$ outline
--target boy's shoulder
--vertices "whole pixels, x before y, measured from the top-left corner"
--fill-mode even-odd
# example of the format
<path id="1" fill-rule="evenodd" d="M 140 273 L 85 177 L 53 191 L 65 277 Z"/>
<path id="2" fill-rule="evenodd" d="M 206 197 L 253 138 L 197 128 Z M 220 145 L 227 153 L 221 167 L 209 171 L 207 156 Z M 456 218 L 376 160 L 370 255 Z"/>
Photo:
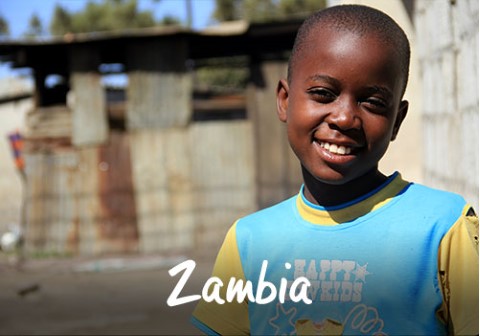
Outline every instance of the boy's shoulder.
<path id="1" fill-rule="evenodd" d="M 425 203 L 419 203 L 419 206 L 426 205 L 434 206 L 443 205 L 442 208 L 447 208 L 458 206 L 463 206 L 467 204 L 464 197 L 457 193 L 449 191 L 439 189 L 428 186 L 423 184 L 415 183 L 411 183 L 408 190 L 411 194 L 411 197 L 419 201 L 423 201 Z"/>
<path id="2" fill-rule="evenodd" d="M 390 213 L 403 219 L 406 215 L 411 221 L 425 223 L 429 222 L 433 225 L 439 225 L 447 228 L 454 224 L 466 211 L 467 202 L 460 194 L 453 192 L 439 189 L 419 183 L 409 183 L 408 187 L 403 190 L 398 196 L 398 202 L 394 202 L 390 208 Z"/>

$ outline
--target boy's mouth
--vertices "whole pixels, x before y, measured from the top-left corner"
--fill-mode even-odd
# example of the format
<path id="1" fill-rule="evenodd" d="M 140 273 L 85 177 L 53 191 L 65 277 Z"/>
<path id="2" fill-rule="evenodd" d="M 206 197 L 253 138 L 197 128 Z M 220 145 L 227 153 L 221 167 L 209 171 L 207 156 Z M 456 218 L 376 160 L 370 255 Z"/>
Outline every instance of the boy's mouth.
<path id="1" fill-rule="evenodd" d="M 320 146 L 321 147 L 325 149 L 331 153 L 338 155 L 347 155 L 351 154 L 352 150 L 352 148 L 350 147 L 341 145 L 333 144 L 326 142 L 321 141 L 319 142 L 318 142 Z"/>

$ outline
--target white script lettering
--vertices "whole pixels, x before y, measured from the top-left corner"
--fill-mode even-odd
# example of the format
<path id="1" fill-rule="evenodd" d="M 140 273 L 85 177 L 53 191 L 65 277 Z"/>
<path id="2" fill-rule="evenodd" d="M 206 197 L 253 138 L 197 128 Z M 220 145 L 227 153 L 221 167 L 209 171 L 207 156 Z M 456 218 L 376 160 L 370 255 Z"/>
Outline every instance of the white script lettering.
<path id="1" fill-rule="evenodd" d="M 178 299 L 178 296 L 185 285 L 187 281 L 193 272 L 196 265 L 195 261 L 191 260 L 188 260 L 183 262 L 169 270 L 169 275 L 172 277 L 179 273 L 180 271 L 185 270 L 179 281 L 170 295 L 167 300 L 167 306 L 174 306 L 179 305 L 200 299 L 202 297 L 199 295 L 193 295 Z"/>
<path id="2" fill-rule="evenodd" d="M 175 306 L 198 300 L 202 298 L 207 302 L 214 302 L 221 304 L 226 302 L 231 302 L 236 298 L 237 302 L 243 302 L 247 296 L 249 301 L 261 304 L 266 304 L 274 301 L 278 293 L 278 298 L 281 303 L 285 303 L 285 297 L 287 289 L 287 281 L 284 277 L 280 279 L 280 288 L 278 291 L 274 283 L 265 280 L 265 277 L 268 265 L 268 261 L 264 260 L 261 267 L 256 294 L 254 297 L 252 282 L 248 280 L 245 282 L 241 279 L 230 278 L 226 288 L 225 299 L 221 297 L 222 291 L 224 284 L 220 278 L 216 277 L 212 277 L 205 282 L 202 291 L 202 295 L 193 295 L 182 297 L 179 296 L 188 280 L 196 267 L 195 261 L 191 260 L 187 260 L 169 270 L 169 274 L 173 277 L 183 270 L 184 272 L 167 300 L 168 306 Z M 312 300 L 308 298 L 308 289 L 311 285 L 309 280 L 305 277 L 298 277 L 291 285 L 289 292 L 290 299 L 295 302 L 302 301 L 307 304 L 311 304 Z M 287 263 L 285 265 L 286 269 L 290 269 L 291 265 Z M 264 293 L 266 288 L 268 293 Z"/>

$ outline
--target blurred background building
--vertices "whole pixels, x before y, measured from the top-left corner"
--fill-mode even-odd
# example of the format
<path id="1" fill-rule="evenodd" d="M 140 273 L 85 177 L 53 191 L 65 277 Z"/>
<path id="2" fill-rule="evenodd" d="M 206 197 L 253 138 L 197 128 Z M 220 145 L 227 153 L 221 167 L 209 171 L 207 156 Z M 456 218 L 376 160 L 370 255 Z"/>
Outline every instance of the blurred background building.
<path id="1" fill-rule="evenodd" d="M 398 137 L 381 163 L 381 169 L 388 174 L 398 169 L 406 179 L 461 193 L 478 210 L 478 2 L 473 0 L 311 1 L 217 1 L 217 12 L 226 7 L 218 25 L 195 31 L 186 25 L 141 26 L 105 32 L 83 32 L 65 22 L 66 31 L 59 31 L 48 38 L 3 39 L 0 43 L 0 58 L 14 67 L 30 70 L 30 80 L 10 79 L 2 84 L 0 92 L 0 130 L 4 136 L 0 141 L 0 190 L 2 194 L 0 234 L 16 224 L 24 228 L 26 255 L 101 255 L 115 253 L 180 253 L 215 254 L 228 227 L 239 217 L 296 194 L 301 183 L 299 166 L 287 143 L 283 125 L 276 118 L 275 88 L 279 78 L 286 76 L 286 62 L 301 20 L 312 10 L 341 3 L 362 3 L 381 9 L 393 17 L 405 30 L 412 43 L 411 75 L 405 98 L 410 101 L 409 113 Z M 7 135 L 16 130 L 22 135 L 24 167 L 16 168 Z M 279 3 L 289 4 L 304 3 L 308 7 L 281 7 Z M 274 18 L 264 13 L 277 13 Z"/>

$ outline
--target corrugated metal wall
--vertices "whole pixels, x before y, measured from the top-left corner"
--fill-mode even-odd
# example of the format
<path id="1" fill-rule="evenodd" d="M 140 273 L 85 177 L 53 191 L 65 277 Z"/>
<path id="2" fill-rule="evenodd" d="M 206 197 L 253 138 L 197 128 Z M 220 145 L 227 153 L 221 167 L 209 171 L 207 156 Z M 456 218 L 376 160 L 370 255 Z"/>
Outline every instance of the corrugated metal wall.
<path id="1" fill-rule="evenodd" d="M 193 248 L 192 243 L 193 212 L 188 198 L 191 192 L 191 186 L 188 138 L 188 128 L 176 128 L 174 129 L 134 131 L 131 135 L 132 162 L 139 230 L 141 240 L 139 249 L 143 252 L 164 252 L 175 248 L 180 249 Z"/>
<path id="2" fill-rule="evenodd" d="M 138 248 L 138 234 L 133 186 L 131 176 L 128 135 L 111 133 L 109 143 L 103 146 L 86 148 L 62 147 L 51 147 L 47 150 L 26 153 L 27 197 L 27 208 L 26 247 L 28 253 L 53 255 L 69 253 L 87 255 L 114 252 L 135 252 Z"/>
<path id="3" fill-rule="evenodd" d="M 247 121 L 197 122 L 186 128 L 175 128 L 162 130 L 134 132 L 131 137 L 133 170 L 141 245 L 141 252 L 171 252 L 181 250 L 216 249 L 221 242 L 223 236 L 234 219 L 255 210 L 255 188 L 253 156 L 252 129 L 251 123 Z"/>
<path id="4" fill-rule="evenodd" d="M 34 153 L 26 155 L 27 193 L 27 219 L 26 242 L 27 252 L 34 253 L 63 254 L 72 250 L 75 239 L 71 239 L 81 222 L 81 213 L 89 213 L 87 209 L 82 208 L 78 202 L 81 192 L 78 191 L 77 175 L 79 164 L 79 156 L 74 150 L 65 150 L 46 153 Z M 84 181 L 84 186 L 88 184 Z"/>
<path id="5" fill-rule="evenodd" d="M 136 131 L 129 133 L 110 133 L 109 142 L 105 145 L 86 148 L 64 147 L 51 147 L 47 150 L 26 154 L 28 196 L 27 201 L 27 253 L 45 255 L 79 254 L 84 255 L 125 252 L 168 253 L 195 251 L 199 253 L 214 253 L 218 248 L 226 231 L 234 220 L 255 210 L 256 202 L 253 135 L 251 122 L 244 120 L 193 123 L 191 127 Z"/>
<path id="6" fill-rule="evenodd" d="M 203 248 L 205 253 L 216 252 L 222 242 L 226 232 L 236 219 L 254 211 L 257 207 L 256 198 L 254 145 L 253 128 L 250 121 L 235 121 L 233 122 L 221 122 L 199 123 L 192 125 L 190 133 L 190 145 L 193 153 L 192 157 L 192 165 L 193 199 L 195 218 L 195 234 L 196 246 Z"/>

